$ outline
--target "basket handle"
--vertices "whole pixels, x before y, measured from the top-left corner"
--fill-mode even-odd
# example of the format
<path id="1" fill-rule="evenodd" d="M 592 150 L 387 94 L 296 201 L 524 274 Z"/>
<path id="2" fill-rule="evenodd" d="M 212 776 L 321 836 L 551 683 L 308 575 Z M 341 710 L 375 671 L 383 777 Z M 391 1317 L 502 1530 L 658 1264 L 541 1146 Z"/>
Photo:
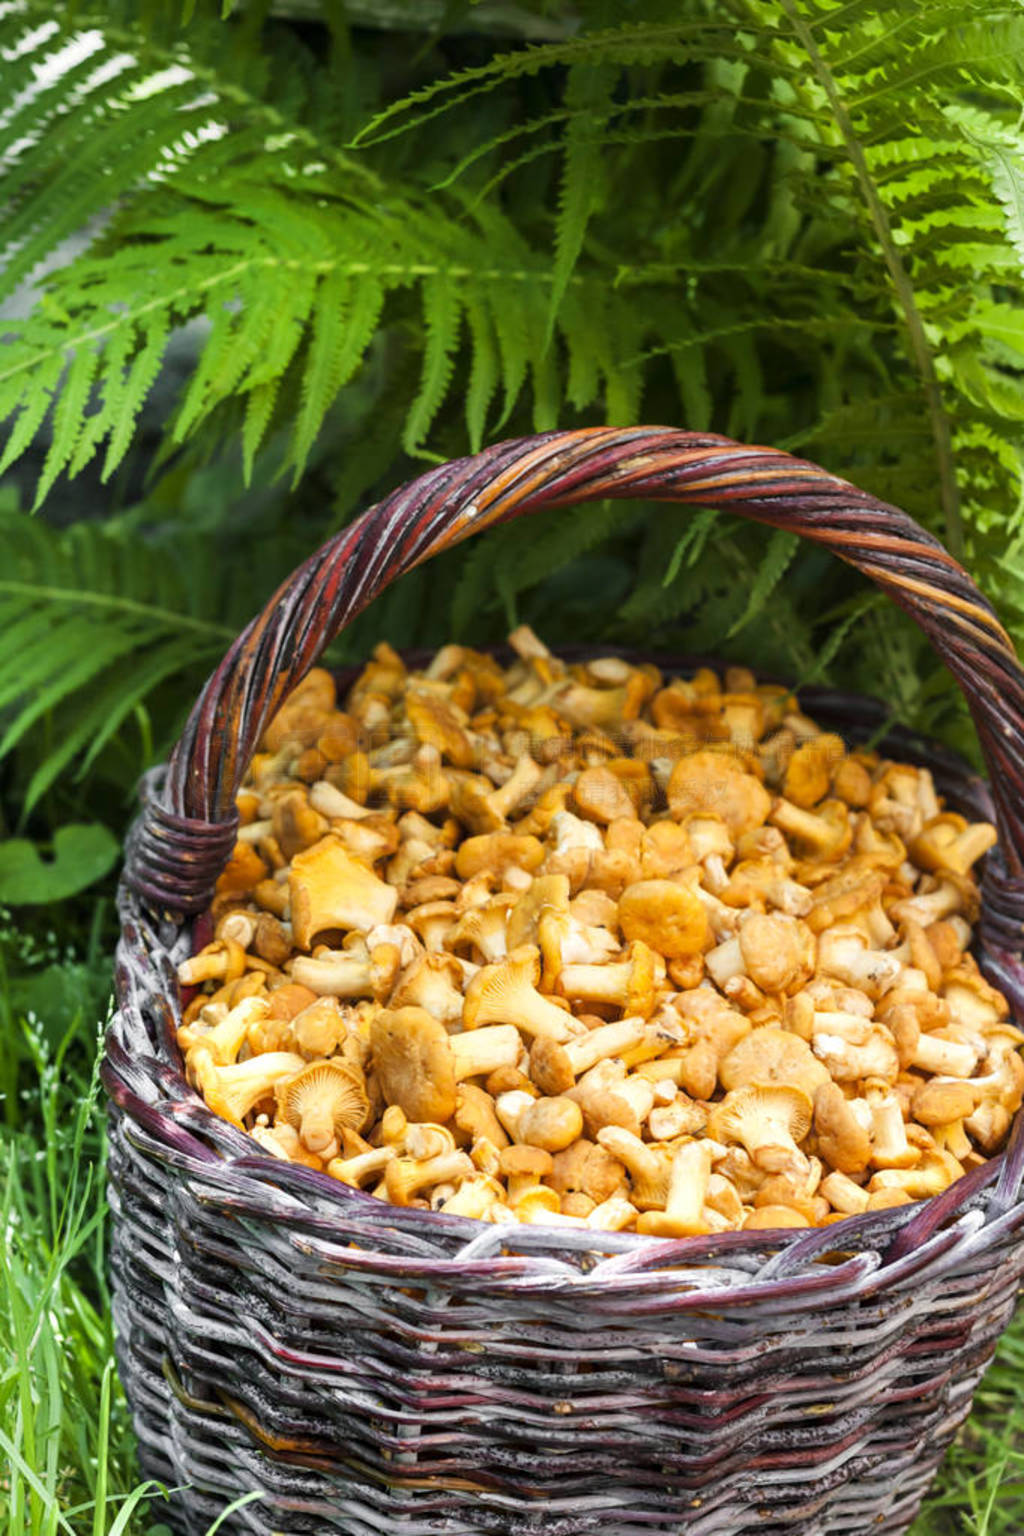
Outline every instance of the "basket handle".
<path id="1" fill-rule="evenodd" d="M 906 514 L 808 462 L 771 448 L 742 445 L 720 436 L 660 427 L 600 427 L 515 439 L 432 469 L 376 504 L 314 554 L 280 587 L 262 612 L 240 635 L 206 685 L 172 755 L 162 787 L 151 783 L 142 814 L 129 837 L 125 883 L 153 905 L 179 915 L 203 910 L 232 848 L 237 823 L 233 800 L 265 725 L 337 633 L 396 577 L 472 534 L 519 515 L 601 498 L 640 498 L 726 508 L 753 520 L 795 532 L 825 546 L 874 581 L 917 622 L 966 695 L 988 766 L 1003 858 L 987 860 L 986 900 L 996 925 L 991 937 L 1003 951 L 1020 952 L 1024 942 L 1024 678 L 1011 642 L 990 605 L 952 556 Z"/>

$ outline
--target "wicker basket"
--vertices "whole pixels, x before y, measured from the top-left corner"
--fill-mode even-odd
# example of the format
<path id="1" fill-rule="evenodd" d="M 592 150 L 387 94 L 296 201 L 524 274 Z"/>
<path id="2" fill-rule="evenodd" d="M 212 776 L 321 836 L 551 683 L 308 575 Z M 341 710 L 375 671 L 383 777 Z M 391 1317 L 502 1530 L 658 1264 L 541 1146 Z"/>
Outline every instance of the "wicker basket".
<path id="1" fill-rule="evenodd" d="M 819 541 L 873 579 L 916 619 L 968 697 L 992 777 L 992 791 L 943 751 L 897 734 L 890 750 L 931 763 L 942 792 L 971 815 L 996 815 L 1002 851 L 986 860 L 981 935 L 986 973 L 1024 1009 L 1024 679 L 1004 631 L 961 567 L 908 517 L 816 467 L 776 451 L 664 428 L 597 429 L 515 440 L 432 470 L 369 511 L 305 563 L 238 640 L 206 687 L 167 769 L 152 776 L 126 851 L 117 1013 L 109 1032 L 103 1078 L 110 1097 L 111 1260 L 119 1360 L 147 1474 L 179 1488 L 167 1517 L 176 1530 L 199 1536 L 232 1498 L 258 1489 L 263 1496 L 230 1516 L 223 1530 L 294 1533 L 603 1536 L 905 1532 L 1011 1313 L 1024 1265 L 1024 1113 L 1005 1152 L 931 1201 L 870 1214 L 819 1231 L 740 1232 L 674 1241 L 569 1229 L 493 1226 L 380 1203 L 321 1174 L 261 1155 L 250 1138 L 213 1116 L 186 1084 L 173 1038 L 180 1007 L 175 971 L 235 839 L 234 793 L 266 722 L 337 631 L 396 575 L 478 530 L 519 514 L 609 496 L 716 505 Z M 802 700 L 828 726 L 855 738 L 878 724 L 877 708 L 817 691 Z"/>

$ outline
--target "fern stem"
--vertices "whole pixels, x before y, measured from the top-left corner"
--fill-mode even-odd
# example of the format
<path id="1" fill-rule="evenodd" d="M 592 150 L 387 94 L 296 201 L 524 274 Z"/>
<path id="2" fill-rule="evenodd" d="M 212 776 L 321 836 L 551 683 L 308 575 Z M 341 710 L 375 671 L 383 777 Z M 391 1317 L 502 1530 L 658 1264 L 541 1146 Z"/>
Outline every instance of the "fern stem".
<path id="1" fill-rule="evenodd" d="M 237 632 L 231 628 L 123 597 L 94 592 L 78 591 L 69 588 L 17 581 L 0 580 L 0 593 L 45 601 L 55 601 L 64 606 L 88 606 L 134 614 L 152 623 L 154 620 L 170 629 L 190 629 L 207 635 L 212 639 L 233 641 Z"/>
<path id="2" fill-rule="evenodd" d="M 960 560 L 964 550 L 963 528 L 949 422 L 943 404 L 940 384 L 911 281 L 897 249 L 885 207 L 878 194 L 853 123 L 832 74 L 794 0 L 781 0 L 781 5 L 809 59 L 828 100 L 853 165 L 891 279 L 904 316 L 912 356 L 921 377 L 934 443 L 946 542 L 950 552 Z"/>

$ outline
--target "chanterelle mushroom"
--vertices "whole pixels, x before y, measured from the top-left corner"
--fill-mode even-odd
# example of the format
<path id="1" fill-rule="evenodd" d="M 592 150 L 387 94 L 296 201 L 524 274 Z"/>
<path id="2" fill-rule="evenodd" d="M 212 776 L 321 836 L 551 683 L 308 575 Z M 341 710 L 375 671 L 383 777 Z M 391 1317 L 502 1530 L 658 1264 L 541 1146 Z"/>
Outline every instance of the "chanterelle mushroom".
<path id="1" fill-rule="evenodd" d="M 779 1171 L 800 1154 L 799 1142 L 805 1138 L 812 1123 L 812 1103 L 804 1091 L 790 1084 L 755 1084 L 733 1090 L 712 1110 L 708 1124 L 709 1134 L 717 1140 L 728 1142 L 739 1141 L 746 1149 L 756 1166 L 771 1172 Z"/>
<path id="2" fill-rule="evenodd" d="M 363 1076 L 359 1071 L 335 1058 L 311 1063 L 276 1090 L 280 1117 L 296 1129 L 307 1150 L 320 1153 L 339 1137 L 346 1126 L 356 1130 L 363 1126 L 369 1107 Z"/>
<path id="3" fill-rule="evenodd" d="M 722 1060 L 719 1070 L 720 1081 L 727 1090 L 737 1089 L 749 1084 L 794 1086 L 812 1096 L 818 1087 L 831 1081 L 827 1068 L 816 1059 L 807 1043 L 789 1032 L 770 1027 L 764 1027 L 753 1031 L 738 1042 Z"/>
<path id="4" fill-rule="evenodd" d="M 667 795 L 672 814 L 680 820 L 697 812 L 711 813 L 721 817 L 733 838 L 766 822 L 772 803 L 771 797 L 757 777 L 746 770 L 736 756 L 707 750 L 695 752 L 680 759 L 673 769 L 667 788 Z"/>
<path id="5" fill-rule="evenodd" d="M 581 1032 L 570 1014 L 543 997 L 535 988 L 540 973 L 539 952 L 534 946 L 524 946 L 514 952 L 502 963 L 483 967 L 470 983 L 465 996 L 463 1023 L 468 1030 L 489 1023 L 513 1023 L 529 1037 L 545 1035 L 561 1043 Z"/>
<path id="6" fill-rule="evenodd" d="M 378 924 L 391 922 L 398 904 L 398 892 L 348 853 L 339 838 L 330 834 L 293 858 L 289 882 L 293 929 L 297 943 L 304 948 L 309 948 L 317 934 L 328 929 L 370 929 Z"/>
<path id="7" fill-rule="evenodd" d="M 446 1122 L 453 1114 L 456 1106 L 456 1087 L 455 1068 L 447 1031 L 441 1022 L 421 1008 L 408 1006 L 397 1009 L 382 1011 L 371 1024 L 370 1043 L 373 1069 L 387 1103 L 400 1106 L 410 1121 Z"/>
<path id="8" fill-rule="evenodd" d="M 626 888 L 619 901 L 618 916 L 624 938 L 628 941 L 639 940 L 669 959 L 681 958 L 701 953 L 710 944 L 710 931 L 705 908 L 689 884 L 679 880 L 658 879 L 641 881 Z"/>

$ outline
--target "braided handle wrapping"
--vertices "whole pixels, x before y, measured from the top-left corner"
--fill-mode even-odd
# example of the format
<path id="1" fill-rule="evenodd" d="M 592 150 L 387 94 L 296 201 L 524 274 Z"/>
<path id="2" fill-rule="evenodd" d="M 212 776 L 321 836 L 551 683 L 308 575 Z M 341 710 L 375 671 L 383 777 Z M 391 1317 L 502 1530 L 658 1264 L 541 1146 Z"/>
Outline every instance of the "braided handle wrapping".
<path id="1" fill-rule="evenodd" d="M 307 560 L 281 587 L 229 650 L 196 703 L 160 788 L 153 788 L 129 840 L 125 882 L 149 903 L 179 915 L 203 910 L 233 846 L 236 827 L 234 797 L 266 724 L 337 633 L 396 577 L 472 534 L 519 515 L 602 498 L 633 498 L 727 508 L 751 520 L 787 529 L 822 544 L 874 581 L 916 621 L 959 684 L 970 707 L 989 772 L 1002 854 L 985 861 L 986 938 L 1008 962 L 1024 950 L 1024 677 L 1007 633 L 962 566 L 906 514 L 812 464 L 775 449 L 741 445 L 723 437 L 662 427 L 604 428 L 544 434 L 497 444 L 474 456 L 435 467 L 372 507 Z"/>

